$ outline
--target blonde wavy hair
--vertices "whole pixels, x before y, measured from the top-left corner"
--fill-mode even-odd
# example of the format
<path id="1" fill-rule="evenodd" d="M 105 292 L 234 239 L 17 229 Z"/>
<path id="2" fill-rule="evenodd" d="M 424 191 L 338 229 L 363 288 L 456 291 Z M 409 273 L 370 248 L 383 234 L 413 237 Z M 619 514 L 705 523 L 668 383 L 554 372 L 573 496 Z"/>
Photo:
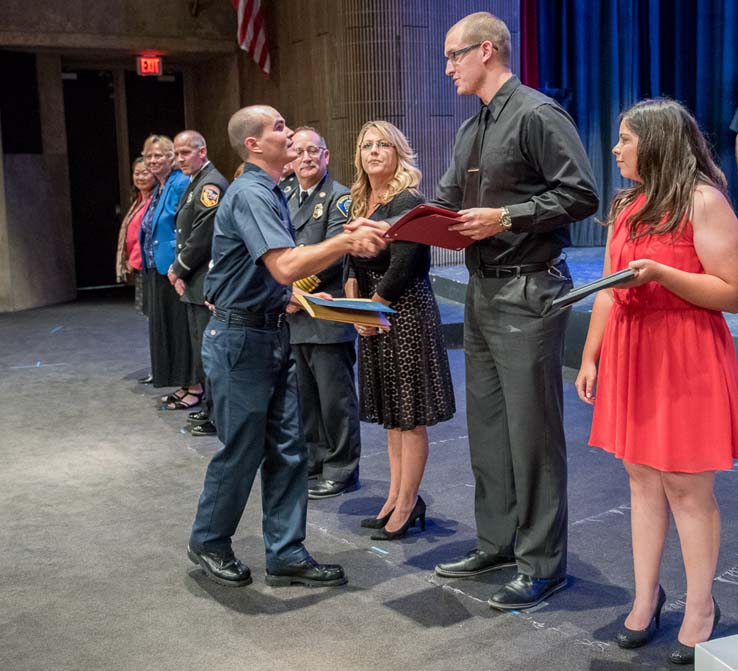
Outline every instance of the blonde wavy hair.
<path id="1" fill-rule="evenodd" d="M 154 144 L 158 144 L 163 154 L 169 158 L 171 169 L 175 169 L 175 158 L 173 146 L 173 141 L 168 136 L 162 135 L 152 134 L 145 139 L 142 151 L 142 156 L 144 156 Z"/>
<path id="2" fill-rule="evenodd" d="M 389 202 L 400 193 L 408 189 L 416 192 L 423 175 L 416 165 L 416 156 L 403 133 L 391 123 L 383 120 L 376 120 L 365 123 L 358 135 L 354 163 L 356 171 L 351 188 L 351 195 L 352 201 L 351 214 L 353 218 L 363 216 L 368 212 L 369 197 L 371 190 L 369 179 L 363 168 L 361 158 L 361 145 L 366 132 L 370 129 L 375 129 L 383 139 L 392 144 L 398 159 L 395 173 L 389 182 L 387 189 L 378 202 L 385 204 Z"/>

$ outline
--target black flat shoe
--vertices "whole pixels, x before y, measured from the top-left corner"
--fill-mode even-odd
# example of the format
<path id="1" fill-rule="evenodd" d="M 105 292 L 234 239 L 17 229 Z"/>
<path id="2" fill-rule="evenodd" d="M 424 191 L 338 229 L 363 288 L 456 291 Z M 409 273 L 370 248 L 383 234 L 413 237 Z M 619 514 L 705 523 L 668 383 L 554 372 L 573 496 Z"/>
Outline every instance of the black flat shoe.
<path id="1" fill-rule="evenodd" d="M 389 513 L 382 517 L 371 517 L 362 519 L 360 523 L 360 527 L 375 529 L 380 529 L 384 527 L 387 523 L 391 516 L 394 511 L 394 507 Z"/>
<path id="2" fill-rule="evenodd" d="M 207 421 L 193 426 L 192 427 L 189 433 L 193 436 L 210 436 L 217 435 L 217 430 L 212 421 Z"/>
<path id="3" fill-rule="evenodd" d="M 146 377 L 140 378 L 137 379 L 137 382 L 141 384 L 149 384 L 153 383 L 153 376 L 150 372 Z"/>
<path id="4" fill-rule="evenodd" d="M 233 587 L 239 587 L 247 585 L 252 582 L 250 569 L 236 558 L 232 552 L 227 554 L 194 551 L 188 544 L 187 553 L 188 557 L 192 563 L 200 566 L 208 578 L 218 584 Z"/>
<path id="5" fill-rule="evenodd" d="M 491 607 L 500 610 L 513 610 L 529 608 L 538 604 L 556 592 L 563 589 L 567 586 L 567 577 L 542 579 L 519 573 L 514 579 L 506 584 L 491 597 L 488 603 Z"/>
<path id="6" fill-rule="evenodd" d="M 282 587 L 296 584 L 310 587 L 333 586 L 339 586 L 348 583 L 347 579 L 341 566 L 332 564 L 319 564 L 312 557 L 308 556 L 300 563 L 283 567 L 278 569 L 267 569 L 265 576 L 266 584 L 273 587 Z"/>
<path id="7" fill-rule="evenodd" d="M 318 479 L 308 490 L 308 498 L 314 500 L 331 498 L 357 490 L 359 487 L 359 481 L 356 475 L 349 480 L 341 482 L 327 479 Z"/>
<path id="8" fill-rule="evenodd" d="M 193 423 L 200 423 L 205 422 L 210 420 L 210 417 L 208 411 L 204 409 L 197 411 L 188 413 L 188 422 Z"/>
<path id="9" fill-rule="evenodd" d="M 662 610 L 666 600 L 666 596 L 663 588 L 659 585 L 657 601 L 654 613 L 647 627 L 642 630 L 632 630 L 623 625 L 622 629 L 616 634 L 616 642 L 619 647 L 627 649 L 631 649 L 640 647 L 648 643 L 654 636 L 656 632 L 660 627 L 660 619 Z"/>
<path id="10" fill-rule="evenodd" d="M 450 562 L 438 564 L 435 568 L 435 573 L 441 577 L 456 578 L 471 577 L 493 571 L 508 567 L 516 567 L 516 561 L 514 557 L 486 553 L 476 547 L 468 553 L 461 559 Z"/>
<path id="11" fill-rule="evenodd" d="M 387 541 L 400 539 L 406 536 L 409 528 L 414 526 L 418 521 L 421 530 L 425 531 L 426 505 L 421 496 L 418 495 L 416 502 L 408 518 L 402 526 L 397 530 L 393 532 L 387 531 L 385 525 L 369 537 L 373 540 Z"/>
<path id="12" fill-rule="evenodd" d="M 674 664 L 681 665 L 685 665 L 694 664 L 695 650 L 694 646 L 688 646 L 681 643 L 677 642 L 677 646 L 672 650 L 669 657 L 669 661 Z M 721 616 L 720 608 L 713 597 L 714 609 L 714 616 L 712 628 L 709 636 L 707 640 L 711 639 Z"/>

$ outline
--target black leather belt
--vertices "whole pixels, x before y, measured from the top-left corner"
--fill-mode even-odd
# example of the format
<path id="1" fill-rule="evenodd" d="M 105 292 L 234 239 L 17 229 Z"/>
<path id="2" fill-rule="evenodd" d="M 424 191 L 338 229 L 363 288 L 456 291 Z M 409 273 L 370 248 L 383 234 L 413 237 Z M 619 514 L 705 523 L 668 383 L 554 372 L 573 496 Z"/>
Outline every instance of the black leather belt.
<path id="1" fill-rule="evenodd" d="M 496 278 L 519 277 L 519 276 L 548 270 L 554 267 L 564 259 L 562 255 L 551 261 L 516 265 L 487 265 L 482 263 L 476 272 L 480 277 L 487 278 Z"/>
<path id="2" fill-rule="evenodd" d="M 213 318 L 218 321 L 230 326 L 253 327 L 257 328 L 272 327 L 282 327 L 286 322 L 286 313 L 251 313 L 233 310 L 228 310 L 220 309 L 216 307 L 213 312 Z"/>

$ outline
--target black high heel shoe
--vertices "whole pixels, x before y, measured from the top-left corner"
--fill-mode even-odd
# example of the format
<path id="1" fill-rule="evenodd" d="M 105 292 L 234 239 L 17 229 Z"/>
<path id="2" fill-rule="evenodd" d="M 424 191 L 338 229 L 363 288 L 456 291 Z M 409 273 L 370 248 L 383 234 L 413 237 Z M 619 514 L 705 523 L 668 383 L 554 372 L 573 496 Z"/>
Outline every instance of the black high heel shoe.
<path id="1" fill-rule="evenodd" d="M 632 630 L 624 626 L 616 635 L 616 642 L 619 647 L 629 649 L 641 647 L 650 641 L 660 627 L 660 620 L 661 614 L 666 598 L 663 588 L 659 585 L 658 595 L 656 607 L 653 615 L 646 628 L 642 630 Z"/>
<path id="2" fill-rule="evenodd" d="M 360 527 L 375 529 L 380 529 L 384 527 L 387 523 L 391 516 L 394 511 L 394 507 L 389 513 L 382 517 L 371 517 L 362 519 L 360 523 Z"/>
<path id="3" fill-rule="evenodd" d="M 371 540 L 394 540 L 402 538 L 406 535 L 410 527 L 414 526 L 418 521 L 421 530 L 425 530 L 426 505 L 420 495 L 418 495 L 416 503 L 407 520 L 397 531 L 391 532 L 387 531 L 383 526 L 378 532 L 371 535 Z"/>
<path id="4" fill-rule="evenodd" d="M 692 646 L 688 646 L 681 643 L 677 642 L 677 646 L 670 652 L 669 661 L 674 664 L 683 665 L 694 664 L 695 648 Z M 714 616 L 712 628 L 709 636 L 707 640 L 710 640 L 720 619 L 721 613 L 719 607 L 713 596 L 714 610 Z"/>

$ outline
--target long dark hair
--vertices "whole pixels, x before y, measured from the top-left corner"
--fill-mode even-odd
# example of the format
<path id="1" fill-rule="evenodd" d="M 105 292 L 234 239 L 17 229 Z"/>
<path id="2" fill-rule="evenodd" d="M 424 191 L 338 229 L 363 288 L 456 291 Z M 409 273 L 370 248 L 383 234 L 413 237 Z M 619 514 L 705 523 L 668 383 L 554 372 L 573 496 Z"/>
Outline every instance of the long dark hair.
<path id="1" fill-rule="evenodd" d="M 621 211 L 643 193 L 646 197 L 644 205 L 627 219 L 631 239 L 652 234 L 680 233 L 683 222 L 691 216 L 694 189 L 701 183 L 711 185 L 727 196 L 727 184 L 725 176 L 715 162 L 710 148 L 695 119 L 683 105 L 671 99 L 657 98 L 640 101 L 621 114 L 620 118 L 638 138 L 637 157 L 637 172 L 642 181 L 617 192 L 611 206 L 607 223 L 611 226 Z"/>

